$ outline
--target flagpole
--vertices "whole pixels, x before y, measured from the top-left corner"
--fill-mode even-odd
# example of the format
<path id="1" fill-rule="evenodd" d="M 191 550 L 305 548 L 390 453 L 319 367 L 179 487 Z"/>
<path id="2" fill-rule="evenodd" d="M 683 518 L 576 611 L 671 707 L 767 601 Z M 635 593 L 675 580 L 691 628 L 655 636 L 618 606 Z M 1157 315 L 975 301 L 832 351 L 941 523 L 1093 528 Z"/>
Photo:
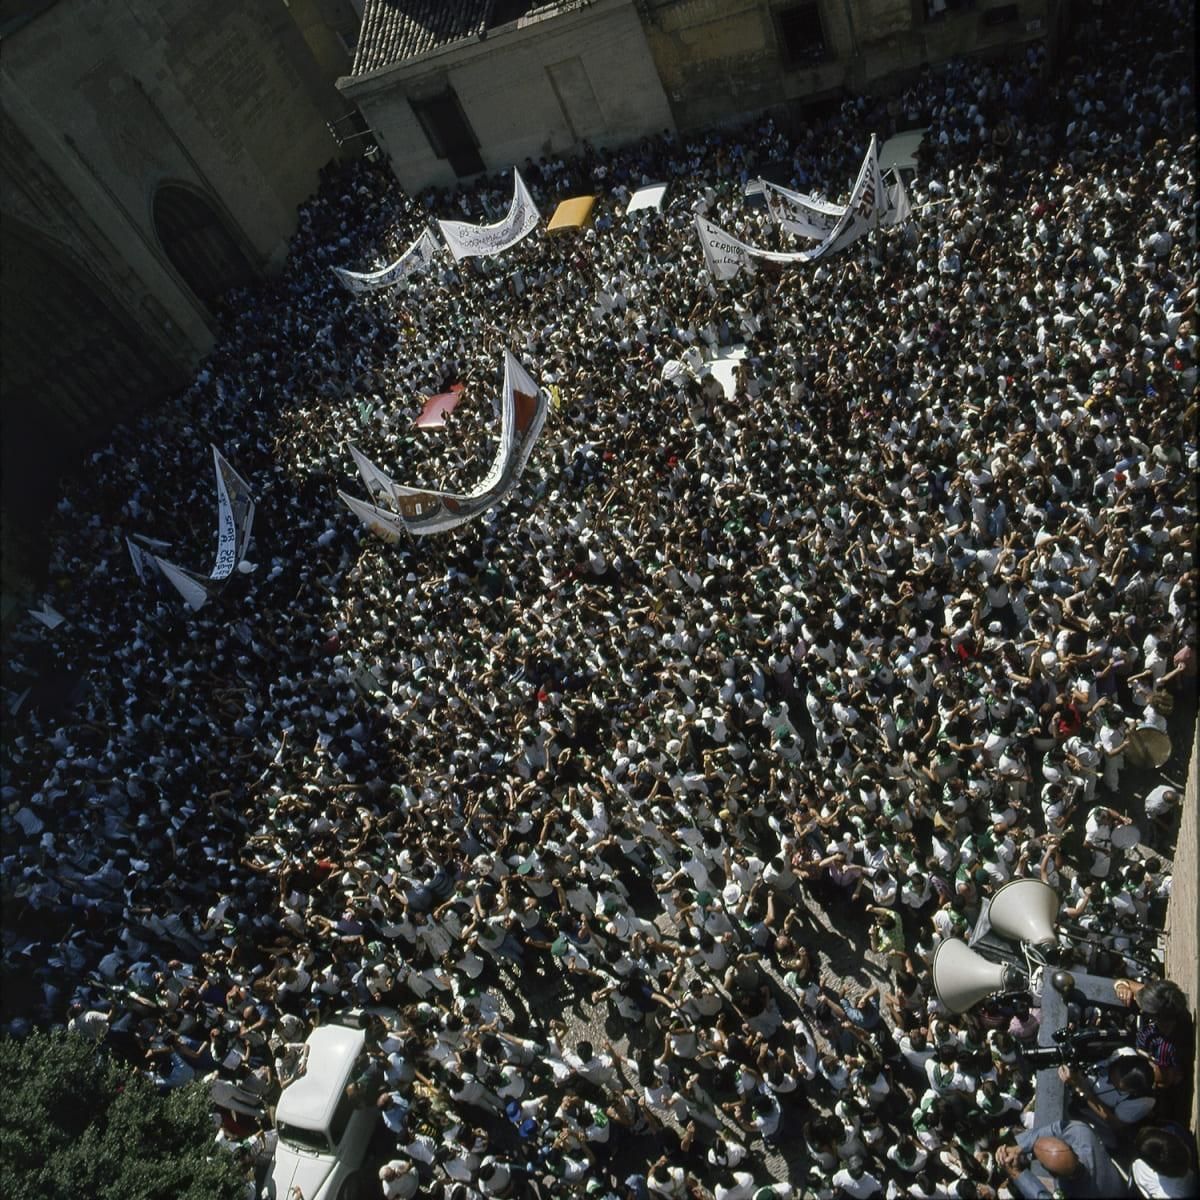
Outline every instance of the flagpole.
<path id="1" fill-rule="evenodd" d="M 873 239 L 876 258 L 881 261 L 879 226 L 879 208 L 878 199 L 882 184 L 882 179 L 878 165 L 877 151 L 874 163 L 874 178 L 873 183 L 874 187 L 873 206 Z M 876 136 L 872 133 L 872 146 L 876 141 Z"/>

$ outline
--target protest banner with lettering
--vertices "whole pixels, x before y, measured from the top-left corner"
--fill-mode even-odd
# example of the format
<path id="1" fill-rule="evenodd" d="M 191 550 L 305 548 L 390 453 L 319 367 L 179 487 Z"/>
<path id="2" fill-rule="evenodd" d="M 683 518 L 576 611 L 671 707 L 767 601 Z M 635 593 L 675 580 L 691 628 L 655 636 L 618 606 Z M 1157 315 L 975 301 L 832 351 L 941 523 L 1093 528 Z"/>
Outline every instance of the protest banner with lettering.
<path id="1" fill-rule="evenodd" d="M 379 270 L 371 272 L 357 272 L 337 267 L 333 268 L 335 275 L 347 290 L 354 294 L 368 293 L 399 284 L 412 275 L 422 273 L 431 266 L 435 257 L 441 250 L 440 244 L 429 229 L 425 229 L 422 233 L 395 262 Z"/>
<path id="2" fill-rule="evenodd" d="M 822 201 L 805 194 L 794 192 L 765 180 L 763 184 L 767 200 L 768 210 L 779 227 L 788 233 L 813 240 L 823 241 L 837 225 L 843 214 L 845 206 Z"/>
<path id="3" fill-rule="evenodd" d="M 547 398 L 517 359 L 506 349 L 500 437 L 495 457 L 487 474 L 469 493 L 454 493 L 392 484 L 392 512 L 339 493 L 344 501 L 372 531 L 393 542 L 401 528 L 417 536 L 445 532 L 481 515 L 503 499 L 515 485 L 526 464 L 545 422 L 548 405 Z"/>
<path id="4" fill-rule="evenodd" d="M 499 253 L 520 241 L 536 228 L 540 215 L 518 171 L 514 167 L 514 192 L 508 213 L 502 220 L 493 224 L 481 226 L 463 222 L 438 220 L 438 224 L 447 245 L 456 262 L 471 256 L 491 256 Z"/>

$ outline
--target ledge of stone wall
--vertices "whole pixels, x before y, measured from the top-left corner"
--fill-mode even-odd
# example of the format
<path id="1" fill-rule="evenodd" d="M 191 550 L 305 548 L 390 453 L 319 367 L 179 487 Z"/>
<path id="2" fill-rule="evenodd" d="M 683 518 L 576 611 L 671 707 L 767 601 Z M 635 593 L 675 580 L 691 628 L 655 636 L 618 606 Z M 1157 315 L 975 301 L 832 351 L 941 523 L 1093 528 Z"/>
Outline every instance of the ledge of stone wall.
<path id="1" fill-rule="evenodd" d="M 1189 998 L 1197 1040 L 1195 1064 L 1200 1064 L 1200 944 L 1197 939 L 1200 922 L 1200 823 L 1197 818 L 1200 727 L 1199 722 L 1193 736 L 1193 744 L 1180 828 L 1175 853 L 1171 897 L 1168 909 L 1165 966 L 1167 976 L 1177 983 Z M 1200 1105 L 1200 1088 L 1193 1077 L 1191 1124 L 1194 1133 L 1198 1127 L 1198 1109 Z"/>

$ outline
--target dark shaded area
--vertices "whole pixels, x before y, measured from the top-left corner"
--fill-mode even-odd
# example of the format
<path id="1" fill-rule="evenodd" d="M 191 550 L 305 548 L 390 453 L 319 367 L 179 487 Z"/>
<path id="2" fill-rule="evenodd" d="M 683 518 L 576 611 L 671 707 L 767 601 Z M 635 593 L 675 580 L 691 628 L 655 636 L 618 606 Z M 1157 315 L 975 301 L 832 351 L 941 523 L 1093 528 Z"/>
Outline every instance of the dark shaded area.
<path id="1" fill-rule="evenodd" d="M 6 219 L 0 232 L 0 313 L 0 454 L 0 491 L 4 514 L 3 569 L 6 582 L 20 577 L 36 581 L 45 570 L 41 523 L 57 497 L 59 476 L 78 472 L 80 455 L 116 422 L 163 395 L 172 381 L 169 369 L 139 336 L 135 327 L 103 287 L 63 251 L 19 223 Z"/>
<path id="2" fill-rule="evenodd" d="M 166 185 L 159 189 L 154 198 L 153 215 L 155 230 L 169 260 L 186 284 L 210 312 L 215 312 L 226 293 L 235 287 L 248 286 L 256 282 L 257 274 L 218 212 L 204 197 L 182 186 Z"/>

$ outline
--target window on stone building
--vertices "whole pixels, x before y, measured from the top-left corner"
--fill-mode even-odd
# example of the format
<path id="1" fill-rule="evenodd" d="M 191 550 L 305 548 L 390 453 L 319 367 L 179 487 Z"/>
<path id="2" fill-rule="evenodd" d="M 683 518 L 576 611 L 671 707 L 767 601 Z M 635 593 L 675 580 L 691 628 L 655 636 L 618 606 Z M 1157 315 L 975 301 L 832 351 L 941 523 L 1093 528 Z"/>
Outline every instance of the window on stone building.
<path id="1" fill-rule="evenodd" d="M 494 0 L 487 24 L 489 28 L 497 28 L 516 20 L 523 16 L 534 6 L 530 0 Z"/>
<path id="2" fill-rule="evenodd" d="M 208 199 L 190 188 L 174 184 L 165 184 L 158 189 L 153 202 L 153 220 L 156 233 L 168 259 L 190 289 L 210 312 L 215 312 L 225 295 L 234 287 L 248 286 L 256 281 L 257 274 L 222 215 Z"/>
<path id="3" fill-rule="evenodd" d="M 815 2 L 796 4 L 775 11 L 775 18 L 785 62 L 788 66 L 797 67 L 809 65 L 827 60 L 830 56 L 822 22 L 819 3 Z"/>
<path id="4" fill-rule="evenodd" d="M 1019 6 L 1015 3 L 1008 3 L 994 6 L 984 11 L 982 15 L 982 22 L 984 26 L 993 27 L 1015 22 L 1019 19 Z"/>
<path id="5" fill-rule="evenodd" d="M 456 95 L 451 87 L 439 94 L 421 99 L 410 98 L 410 104 L 435 154 L 447 160 L 457 176 L 463 177 L 481 173 L 486 169 L 479 153 L 478 142 Z"/>

